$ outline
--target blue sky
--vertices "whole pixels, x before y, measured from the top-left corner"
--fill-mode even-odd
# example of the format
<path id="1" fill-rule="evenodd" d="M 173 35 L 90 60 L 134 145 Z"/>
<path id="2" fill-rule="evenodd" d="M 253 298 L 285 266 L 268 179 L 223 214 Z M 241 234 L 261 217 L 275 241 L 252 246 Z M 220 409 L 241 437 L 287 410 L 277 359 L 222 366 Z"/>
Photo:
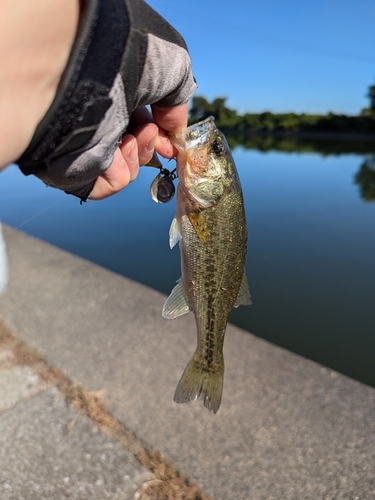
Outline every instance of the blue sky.
<path id="1" fill-rule="evenodd" d="M 216 97 L 228 97 L 227 105 L 242 112 L 254 111 L 325 113 L 329 111 L 354 115 L 369 104 L 365 94 L 369 85 L 375 83 L 375 0 L 167 0 L 148 0 L 149 4 L 169 21 L 185 37 L 193 62 L 193 68 L 199 87 L 197 94 L 212 99 Z"/>

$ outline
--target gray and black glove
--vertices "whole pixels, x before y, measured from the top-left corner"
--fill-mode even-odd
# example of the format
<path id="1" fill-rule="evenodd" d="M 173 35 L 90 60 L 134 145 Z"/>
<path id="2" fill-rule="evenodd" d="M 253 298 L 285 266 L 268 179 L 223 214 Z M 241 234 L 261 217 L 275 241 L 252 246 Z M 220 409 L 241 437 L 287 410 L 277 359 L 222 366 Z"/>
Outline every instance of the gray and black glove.
<path id="1" fill-rule="evenodd" d="M 191 71 L 191 62 L 184 40 L 171 26 L 142 0 L 85 0 L 83 7 L 81 24 L 66 68 L 62 77 L 56 97 L 45 116 L 37 128 L 30 144 L 17 163 L 25 175 L 34 174 L 46 184 L 65 191 L 86 200 L 92 190 L 95 180 L 111 166 L 114 153 L 127 129 L 131 113 L 139 106 L 156 103 L 163 107 L 174 106 L 188 101 L 196 89 L 196 84 Z"/>

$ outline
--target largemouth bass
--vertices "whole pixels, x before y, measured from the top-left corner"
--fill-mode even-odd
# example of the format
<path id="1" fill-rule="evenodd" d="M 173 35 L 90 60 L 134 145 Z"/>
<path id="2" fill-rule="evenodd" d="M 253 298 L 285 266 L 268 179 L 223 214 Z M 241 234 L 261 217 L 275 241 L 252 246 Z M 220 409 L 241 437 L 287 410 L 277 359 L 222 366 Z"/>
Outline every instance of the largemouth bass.
<path id="1" fill-rule="evenodd" d="M 162 316 L 171 320 L 192 310 L 195 316 L 198 338 L 197 349 L 182 375 L 175 392 L 174 400 L 179 403 L 201 398 L 206 408 L 216 413 L 221 403 L 224 371 L 223 346 L 228 316 L 231 308 L 252 303 L 244 269 L 247 243 L 247 230 L 241 186 L 234 161 L 224 136 L 216 127 L 212 117 L 190 127 L 179 137 L 170 138 L 179 152 L 177 156 L 177 172 L 179 180 L 177 192 L 177 211 L 170 230 L 170 245 L 172 249 L 179 240 L 182 277 L 165 303 Z"/>

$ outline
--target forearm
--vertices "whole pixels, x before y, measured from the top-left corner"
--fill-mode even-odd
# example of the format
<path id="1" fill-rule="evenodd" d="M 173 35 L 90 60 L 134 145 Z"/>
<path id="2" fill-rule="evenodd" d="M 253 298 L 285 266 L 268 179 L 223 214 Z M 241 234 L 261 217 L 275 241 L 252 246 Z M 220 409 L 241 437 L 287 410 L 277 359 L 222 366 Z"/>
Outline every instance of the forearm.
<path id="1" fill-rule="evenodd" d="M 66 69 L 62 76 L 57 94 L 46 115 L 39 124 L 29 146 L 17 162 L 24 173 L 37 175 L 46 184 L 76 195 L 85 200 L 91 191 L 96 179 L 104 174 L 113 162 L 114 155 L 127 129 L 131 113 L 140 105 L 157 103 L 161 106 L 175 106 L 187 101 L 197 87 L 192 75 L 190 59 L 183 39 L 166 21 L 141 0 L 91 0 L 85 3 L 81 22 Z"/>
<path id="2" fill-rule="evenodd" d="M 1 4 L 0 25 L 0 59 L 1 63 L 0 80 L 0 169 L 16 160 L 23 152 L 30 142 L 36 128 L 50 106 L 55 96 L 61 76 L 65 68 L 76 33 L 79 20 L 79 0 L 16 0 L 3 0 Z"/>

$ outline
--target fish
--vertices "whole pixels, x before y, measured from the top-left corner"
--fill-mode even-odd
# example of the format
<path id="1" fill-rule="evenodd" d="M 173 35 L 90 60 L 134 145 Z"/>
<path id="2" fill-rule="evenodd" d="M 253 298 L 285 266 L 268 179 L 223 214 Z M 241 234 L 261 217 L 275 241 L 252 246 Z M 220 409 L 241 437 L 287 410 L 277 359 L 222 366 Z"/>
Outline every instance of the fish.
<path id="1" fill-rule="evenodd" d="M 224 370 L 223 345 L 229 313 L 233 307 L 251 304 L 251 298 L 245 271 L 245 264 L 247 245 L 247 229 L 243 197 L 240 181 L 230 149 L 224 136 L 216 126 L 212 116 L 185 129 L 183 133 L 169 137 L 178 151 L 176 162 L 178 179 L 176 211 L 169 233 L 169 241 L 171 249 L 179 242 L 181 258 L 181 276 L 164 305 L 162 312 L 164 318 L 173 319 L 192 311 L 195 317 L 197 330 L 197 348 L 181 377 L 175 392 L 174 402 L 183 403 L 202 398 L 205 407 L 216 414 L 219 409 L 222 397 Z"/>

